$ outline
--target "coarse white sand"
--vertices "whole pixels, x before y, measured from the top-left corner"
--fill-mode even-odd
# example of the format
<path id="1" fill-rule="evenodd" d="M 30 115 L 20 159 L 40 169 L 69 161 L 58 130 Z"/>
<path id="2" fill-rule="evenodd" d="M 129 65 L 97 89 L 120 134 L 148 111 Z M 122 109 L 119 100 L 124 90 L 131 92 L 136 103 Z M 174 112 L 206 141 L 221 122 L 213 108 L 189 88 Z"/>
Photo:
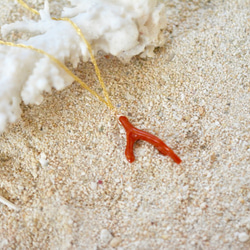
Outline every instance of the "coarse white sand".
<path id="1" fill-rule="evenodd" d="M 23 113 L 22 118 L 0 137 L 0 195 L 16 205 L 20 210 L 14 210 L 0 203 L 0 249 L 113 249 L 219 249 L 250 249 L 250 108 L 250 0 L 228 0 L 194 1 L 170 0 L 165 2 L 168 7 L 168 40 L 165 47 L 157 50 L 155 58 L 141 59 L 137 56 L 126 66 L 113 57 L 99 59 L 98 64 L 112 100 L 122 114 L 127 115 L 133 124 L 162 138 L 184 161 L 178 166 L 168 157 L 162 156 L 148 143 L 138 142 L 135 147 L 136 161 L 132 164 L 127 162 L 124 155 L 125 143 L 125 133 L 109 110 L 76 83 L 63 91 L 45 95 L 45 101 L 39 106 L 22 106 Z M 24 15 L 31 16 L 27 11 L 7 0 L 1 0 L 0 25 L 19 19 Z M 75 72 L 92 87 L 100 91 L 91 63 L 79 65 Z M 57 14 L 65 1 L 52 1 L 52 13 Z M 43 1 L 33 1 L 35 7 L 40 7 Z M 21 34 L 14 34 L 8 38 L 13 40 Z"/>

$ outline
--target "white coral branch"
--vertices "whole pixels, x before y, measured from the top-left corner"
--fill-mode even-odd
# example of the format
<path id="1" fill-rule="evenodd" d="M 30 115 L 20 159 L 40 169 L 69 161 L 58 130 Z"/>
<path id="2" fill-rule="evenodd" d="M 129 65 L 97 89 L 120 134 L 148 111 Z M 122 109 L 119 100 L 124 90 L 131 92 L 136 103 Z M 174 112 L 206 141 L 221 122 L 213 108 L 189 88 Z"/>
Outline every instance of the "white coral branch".
<path id="1" fill-rule="evenodd" d="M 84 0 L 71 0 L 72 8 L 63 8 L 62 17 L 70 17 L 72 21 L 76 23 L 81 30 L 87 40 L 91 45 L 94 55 L 99 51 L 119 57 L 122 61 L 128 61 L 133 56 L 143 53 L 143 56 L 152 56 L 153 49 L 157 46 L 161 46 L 164 40 L 161 31 L 165 26 L 165 12 L 164 5 L 155 0 Z M 0 46 L 0 58 L 1 62 L 0 73 L 0 132 L 4 130 L 8 122 L 14 122 L 20 115 L 20 102 L 40 104 L 43 99 L 43 91 L 50 92 L 52 87 L 60 90 L 72 83 L 73 79 L 42 55 L 28 49 Z M 21 21 L 16 22 L 11 24 L 3 25 L 1 31 L 3 36 L 14 30 L 31 33 L 33 36 L 26 41 L 17 41 L 20 43 L 44 50 L 62 62 L 69 61 L 76 67 L 80 57 L 85 61 L 89 61 L 89 54 L 86 46 L 72 26 L 67 22 L 54 20 L 50 17 L 48 5 L 46 0 L 45 8 L 40 11 L 40 19 L 38 22 L 25 18 Z"/>

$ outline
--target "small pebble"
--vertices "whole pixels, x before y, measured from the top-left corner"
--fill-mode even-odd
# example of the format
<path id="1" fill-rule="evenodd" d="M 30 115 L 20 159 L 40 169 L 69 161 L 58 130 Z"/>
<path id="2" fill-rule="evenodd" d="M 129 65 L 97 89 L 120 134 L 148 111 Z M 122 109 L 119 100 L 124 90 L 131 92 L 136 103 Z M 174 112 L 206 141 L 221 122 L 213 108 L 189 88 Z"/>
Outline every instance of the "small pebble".
<path id="1" fill-rule="evenodd" d="M 243 232 L 244 233 L 238 233 L 238 238 L 240 242 L 245 242 L 249 240 L 249 235 L 247 233 Z"/>
<path id="2" fill-rule="evenodd" d="M 90 183 L 90 187 L 92 190 L 96 190 L 97 188 L 97 183 L 93 182 Z"/>
<path id="3" fill-rule="evenodd" d="M 100 236 L 101 241 L 101 245 L 104 247 L 108 245 L 109 243 L 113 238 L 113 237 L 110 232 L 106 229 L 102 229 Z"/>
<path id="4" fill-rule="evenodd" d="M 42 167 L 44 167 L 48 166 L 48 161 L 47 161 L 45 153 L 41 152 L 43 153 L 40 154 L 39 161 Z"/>
<path id="5" fill-rule="evenodd" d="M 120 237 L 116 237 L 112 239 L 110 243 L 110 246 L 114 248 L 117 247 L 118 247 L 122 240 Z"/>
<path id="6" fill-rule="evenodd" d="M 163 235 L 160 237 L 164 240 L 167 240 L 171 237 L 168 235 Z"/>

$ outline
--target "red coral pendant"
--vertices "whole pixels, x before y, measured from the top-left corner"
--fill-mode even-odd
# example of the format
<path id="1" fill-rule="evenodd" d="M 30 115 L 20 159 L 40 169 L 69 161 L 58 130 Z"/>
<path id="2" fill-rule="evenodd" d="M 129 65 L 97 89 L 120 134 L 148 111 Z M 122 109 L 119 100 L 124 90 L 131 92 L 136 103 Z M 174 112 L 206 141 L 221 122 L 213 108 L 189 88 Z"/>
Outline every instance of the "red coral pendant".
<path id="1" fill-rule="evenodd" d="M 127 159 L 131 164 L 135 159 L 135 157 L 133 151 L 133 147 L 134 143 L 138 140 L 143 140 L 148 142 L 155 146 L 161 154 L 170 156 L 174 161 L 175 163 L 179 164 L 181 163 L 181 159 L 176 155 L 172 149 L 167 146 L 164 142 L 157 137 L 147 132 L 140 130 L 136 128 L 129 122 L 128 118 L 124 116 L 120 116 L 119 119 L 125 130 L 126 130 L 127 142 L 125 153 Z"/>

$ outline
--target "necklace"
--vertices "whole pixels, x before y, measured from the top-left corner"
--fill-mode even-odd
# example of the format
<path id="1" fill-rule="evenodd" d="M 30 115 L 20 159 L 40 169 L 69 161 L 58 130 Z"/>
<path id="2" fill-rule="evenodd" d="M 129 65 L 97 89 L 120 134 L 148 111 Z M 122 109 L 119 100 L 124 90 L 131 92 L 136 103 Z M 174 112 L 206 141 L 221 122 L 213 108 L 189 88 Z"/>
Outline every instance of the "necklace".
<path id="1" fill-rule="evenodd" d="M 23 48 L 32 50 L 37 52 L 48 57 L 52 61 L 60 67 L 72 77 L 76 81 L 84 88 L 108 107 L 112 111 L 115 113 L 120 123 L 124 128 L 126 132 L 127 146 L 126 144 L 125 155 L 128 161 L 131 163 L 136 159 L 133 152 L 133 147 L 134 143 L 138 140 L 143 140 L 148 142 L 156 147 L 161 154 L 166 155 L 172 158 L 175 163 L 180 164 L 182 160 L 175 154 L 173 150 L 166 145 L 162 140 L 155 136 L 147 132 L 141 130 L 135 127 L 131 124 L 126 116 L 118 115 L 118 112 L 111 102 L 109 96 L 102 78 L 90 45 L 84 36 L 80 29 L 71 19 L 67 18 L 52 18 L 53 20 L 60 21 L 65 21 L 70 23 L 77 33 L 85 43 L 89 52 L 91 60 L 94 66 L 97 77 L 103 90 L 104 98 L 100 96 L 97 92 L 93 90 L 70 70 L 61 62 L 53 56 L 42 50 L 29 45 L 10 43 L 12 42 L 5 42 L 0 40 L 0 44 L 8 46 Z M 20 4 L 34 14 L 39 15 L 38 11 L 30 7 L 22 0 L 17 0 Z"/>

